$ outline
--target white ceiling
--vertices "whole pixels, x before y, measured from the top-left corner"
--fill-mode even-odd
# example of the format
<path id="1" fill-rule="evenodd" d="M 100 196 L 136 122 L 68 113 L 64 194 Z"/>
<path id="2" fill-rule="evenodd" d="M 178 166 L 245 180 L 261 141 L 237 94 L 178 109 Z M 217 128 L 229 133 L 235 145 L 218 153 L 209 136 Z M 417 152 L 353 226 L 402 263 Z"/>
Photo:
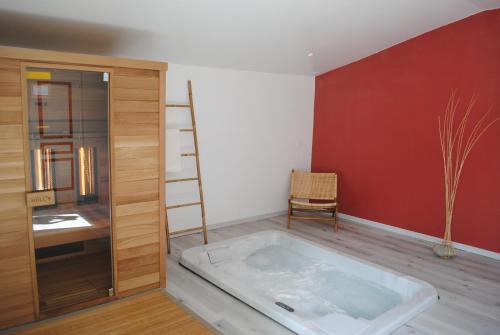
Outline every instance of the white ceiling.
<path id="1" fill-rule="evenodd" d="M 281 73 L 315 75 L 352 62 L 420 34 L 487 9 L 500 8 L 500 0 L 241 0 L 82 0 L 78 1 L 56 0 L 1 0 L 0 5 L 0 44 L 58 50 L 83 52 L 167 61 L 175 63 Z M 314 55 L 307 57 L 311 51 Z"/>

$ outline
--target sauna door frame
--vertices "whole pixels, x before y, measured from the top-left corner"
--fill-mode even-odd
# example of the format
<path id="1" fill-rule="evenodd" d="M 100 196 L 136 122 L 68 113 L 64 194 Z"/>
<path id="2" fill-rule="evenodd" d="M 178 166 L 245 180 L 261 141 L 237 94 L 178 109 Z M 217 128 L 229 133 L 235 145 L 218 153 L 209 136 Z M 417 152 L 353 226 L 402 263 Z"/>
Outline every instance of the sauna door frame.
<path id="1" fill-rule="evenodd" d="M 110 226 L 112 269 L 111 268 L 113 290 L 113 294 L 110 299 L 116 298 L 117 276 L 117 261 L 114 256 L 116 253 L 116 242 L 115 229 L 113 229 L 113 217 L 114 219 L 112 189 L 113 181 L 113 165 L 114 149 L 112 113 L 113 71 L 112 67 L 88 66 L 54 63 L 30 62 L 21 61 L 20 67 L 21 73 L 21 88 L 23 124 L 23 135 L 24 157 L 26 188 L 26 193 L 32 192 L 32 178 L 29 136 L 28 85 L 26 76 L 27 68 L 33 67 L 40 68 L 48 68 L 53 69 L 109 73 L 108 98 L 108 149 L 109 155 L 108 159 Z M 32 219 L 33 211 L 31 207 L 27 207 L 29 244 L 30 244 L 30 259 L 35 319 L 40 319 L 40 313 L 39 298 L 37 276 Z"/>

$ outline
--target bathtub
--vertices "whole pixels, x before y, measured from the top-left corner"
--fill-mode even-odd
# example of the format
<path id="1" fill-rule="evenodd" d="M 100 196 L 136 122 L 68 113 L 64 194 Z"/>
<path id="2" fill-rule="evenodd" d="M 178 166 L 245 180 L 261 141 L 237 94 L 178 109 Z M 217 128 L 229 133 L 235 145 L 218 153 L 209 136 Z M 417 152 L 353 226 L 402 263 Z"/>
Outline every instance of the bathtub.
<path id="1" fill-rule="evenodd" d="M 256 233 L 206 245 L 188 249 L 183 252 L 180 261 L 181 265 L 211 282 L 225 291 L 298 334 L 337 335 L 364 335 L 387 334 L 399 327 L 431 305 L 437 300 L 436 289 L 427 283 L 368 262 L 336 251 L 281 231 L 263 231 Z"/>

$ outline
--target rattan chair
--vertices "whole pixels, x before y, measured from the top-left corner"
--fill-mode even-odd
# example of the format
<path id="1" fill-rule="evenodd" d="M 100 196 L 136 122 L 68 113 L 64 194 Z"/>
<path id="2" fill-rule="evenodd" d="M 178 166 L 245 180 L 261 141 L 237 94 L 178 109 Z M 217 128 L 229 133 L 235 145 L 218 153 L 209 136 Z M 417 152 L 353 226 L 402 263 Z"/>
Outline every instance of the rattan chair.
<path id="1" fill-rule="evenodd" d="M 338 217 L 337 188 L 337 173 L 314 173 L 292 170 L 291 177 L 291 190 L 288 203 L 288 221 L 287 228 L 290 228 L 292 219 L 313 220 L 329 221 L 334 223 L 334 231 L 338 231 Z M 314 216 L 310 215 L 306 216 L 295 216 L 293 211 L 316 213 L 324 213 L 331 214 L 331 217 L 321 216 Z M 318 200 L 318 202 L 310 202 L 310 200 Z"/>

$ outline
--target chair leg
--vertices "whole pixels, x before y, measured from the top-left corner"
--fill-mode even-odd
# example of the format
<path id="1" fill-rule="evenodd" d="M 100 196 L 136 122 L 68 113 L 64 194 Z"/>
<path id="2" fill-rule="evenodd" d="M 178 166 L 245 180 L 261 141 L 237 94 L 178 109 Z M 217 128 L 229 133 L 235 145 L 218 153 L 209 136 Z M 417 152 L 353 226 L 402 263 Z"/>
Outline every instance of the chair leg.
<path id="1" fill-rule="evenodd" d="M 336 207 L 333 213 L 334 221 L 334 231 L 337 232 L 338 230 L 338 210 Z"/>
<path id="2" fill-rule="evenodd" d="M 288 216 L 287 229 L 290 229 L 291 227 L 291 216 L 293 212 L 291 203 L 289 203 L 288 206 Z"/>

